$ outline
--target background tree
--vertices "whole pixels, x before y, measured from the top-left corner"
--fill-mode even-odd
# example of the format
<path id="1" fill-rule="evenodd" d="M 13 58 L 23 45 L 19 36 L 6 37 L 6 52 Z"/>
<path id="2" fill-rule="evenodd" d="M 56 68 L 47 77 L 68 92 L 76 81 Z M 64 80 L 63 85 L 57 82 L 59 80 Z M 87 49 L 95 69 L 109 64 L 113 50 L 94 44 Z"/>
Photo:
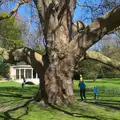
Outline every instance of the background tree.
<path id="1" fill-rule="evenodd" d="M 8 49 L 8 50 L 14 47 L 21 46 L 25 45 L 25 42 L 21 39 L 22 37 L 22 32 L 23 32 L 22 30 L 24 29 L 25 25 L 22 24 L 18 21 L 17 21 L 15 17 L 12 17 L 10 18 L 0 22 L 0 47 L 2 47 Z M 6 77 L 9 72 L 9 67 L 10 65 L 6 63 L 1 62 L 0 67 L 0 74 L 2 77 Z M 3 12 L 1 13 L 0 14 L 1 16 L 5 16 L 8 14 L 4 12 Z"/>
<path id="2" fill-rule="evenodd" d="M 3 77 L 7 77 L 7 75 L 9 72 L 9 64 L 3 63 L 3 59 L 0 55 L 0 79 L 2 80 Z"/>
<path id="3" fill-rule="evenodd" d="M 104 43 L 101 49 L 100 48 L 101 53 L 107 56 L 112 59 L 119 61 L 120 61 L 120 58 L 117 56 L 120 56 L 120 48 L 119 43 L 120 39 L 114 35 L 110 36 L 111 37 L 104 39 L 106 40 L 103 40 Z M 117 70 L 112 68 L 105 65 L 102 65 L 102 69 L 100 73 L 101 75 L 99 76 L 106 77 L 113 77 L 111 78 L 116 77 L 120 77 L 120 71 Z M 110 41 L 112 42 L 109 42 Z"/>
<path id="4" fill-rule="evenodd" d="M 8 49 L 15 47 L 25 45 L 24 41 L 21 39 L 21 26 L 15 19 L 15 17 L 12 17 L 10 18 L 0 22 L 0 46 L 6 48 L 6 49 L 10 48 Z M 3 16 L 7 15 L 7 13 L 1 13 L 0 15 Z M 23 25 L 22 27 L 24 27 Z"/>
<path id="5" fill-rule="evenodd" d="M 86 79 L 95 81 L 97 77 L 98 77 L 100 72 L 102 68 L 102 64 L 101 64 L 98 62 L 91 60 L 86 60 L 82 61 L 79 65 L 78 63 L 76 70 L 78 71 L 76 71 L 79 75 L 79 73 L 83 74 L 85 80 Z"/>

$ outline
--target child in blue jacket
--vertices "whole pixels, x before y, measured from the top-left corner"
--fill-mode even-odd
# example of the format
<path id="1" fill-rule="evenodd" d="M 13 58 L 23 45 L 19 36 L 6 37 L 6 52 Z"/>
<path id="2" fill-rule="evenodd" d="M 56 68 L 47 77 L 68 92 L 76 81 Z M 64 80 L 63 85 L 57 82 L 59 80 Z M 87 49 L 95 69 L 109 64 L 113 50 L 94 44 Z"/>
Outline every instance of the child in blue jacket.
<path id="1" fill-rule="evenodd" d="M 95 85 L 93 89 L 94 93 L 94 99 L 98 99 L 98 90 L 96 86 Z"/>

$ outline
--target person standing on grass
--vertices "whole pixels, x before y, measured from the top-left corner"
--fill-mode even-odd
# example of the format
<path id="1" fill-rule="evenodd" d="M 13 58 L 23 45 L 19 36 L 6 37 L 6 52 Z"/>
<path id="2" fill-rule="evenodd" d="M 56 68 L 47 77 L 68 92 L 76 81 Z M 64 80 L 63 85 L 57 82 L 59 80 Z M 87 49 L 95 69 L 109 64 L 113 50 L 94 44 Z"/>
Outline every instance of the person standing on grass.
<path id="1" fill-rule="evenodd" d="M 26 81 L 25 77 L 23 77 L 22 88 L 24 88 L 24 85 Z"/>
<path id="2" fill-rule="evenodd" d="M 95 100 L 98 99 L 98 90 L 96 86 L 95 85 L 93 89 L 94 93 L 94 98 Z"/>
<path id="3" fill-rule="evenodd" d="M 86 95 L 85 94 L 86 90 L 86 86 L 83 80 L 83 78 L 81 74 L 80 77 L 79 85 L 80 89 L 80 95 L 82 102 L 84 97 L 85 101 L 86 99 Z"/>

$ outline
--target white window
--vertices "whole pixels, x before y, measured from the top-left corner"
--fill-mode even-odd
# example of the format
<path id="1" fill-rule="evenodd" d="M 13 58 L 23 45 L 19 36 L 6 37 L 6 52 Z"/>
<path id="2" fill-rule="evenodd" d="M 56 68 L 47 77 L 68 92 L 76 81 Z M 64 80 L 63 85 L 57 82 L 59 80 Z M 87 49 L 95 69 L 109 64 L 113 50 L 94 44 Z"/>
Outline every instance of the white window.
<path id="1" fill-rule="evenodd" d="M 26 69 L 25 74 L 26 74 L 25 78 L 32 78 L 32 69 Z"/>
<path id="2" fill-rule="evenodd" d="M 16 79 L 19 79 L 19 69 L 16 69 Z"/>

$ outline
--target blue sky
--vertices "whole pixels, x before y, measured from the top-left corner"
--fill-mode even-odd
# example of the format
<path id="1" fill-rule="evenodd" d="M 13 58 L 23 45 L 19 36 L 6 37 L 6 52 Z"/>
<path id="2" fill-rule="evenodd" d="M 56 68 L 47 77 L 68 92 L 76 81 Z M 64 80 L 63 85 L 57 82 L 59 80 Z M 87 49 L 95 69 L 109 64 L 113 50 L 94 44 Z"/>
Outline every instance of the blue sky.
<path id="1" fill-rule="evenodd" d="M 29 21 L 31 22 L 31 26 L 34 28 L 38 27 L 37 26 L 36 24 L 32 23 L 32 21 L 30 21 L 31 17 L 33 13 L 36 13 L 33 11 L 31 11 L 36 9 L 30 9 L 32 8 L 28 5 L 30 4 L 26 4 L 21 6 L 20 7 L 18 11 L 18 13 L 19 17 L 25 21 Z M 84 20 L 85 17 L 89 18 L 91 16 L 91 12 L 90 9 L 82 7 L 80 7 L 77 5 L 75 6 L 77 6 L 75 10 L 73 21 Z M 81 4 L 86 4 L 83 2 L 86 2 L 90 4 L 94 4 L 98 5 L 99 4 L 101 0 L 79 0 L 77 1 Z M 8 2 L 9 4 L 8 5 L 9 7 L 7 8 L 11 8 L 11 10 L 15 7 L 16 3 L 12 2 Z M 88 24 L 92 21 L 90 20 L 85 20 L 84 22 L 87 24 Z M 5 8 L 4 6 L 5 10 L 7 9 L 6 5 Z"/>
<path id="2" fill-rule="evenodd" d="M 77 6 L 75 10 L 73 21 L 77 21 L 81 19 L 85 19 L 83 18 L 87 16 L 88 18 L 91 16 L 91 12 L 90 9 L 78 6 L 79 5 L 75 5 Z M 31 16 L 31 9 L 27 3 L 26 5 L 22 5 L 20 8 L 18 14 L 19 12 L 19 14 L 22 18 L 22 19 L 26 20 L 24 19 L 32 17 Z M 87 4 L 88 3 L 91 1 L 90 5 L 91 4 L 99 4 L 101 0 L 87 0 Z M 77 1 L 81 3 L 79 4 L 84 4 L 85 0 L 79 0 Z M 89 22 L 91 21 L 86 21 Z"/>
<path id="3" fill-rule="evenodd" d="M 76 4 L 76 6 L 77 6 L 75 10 L 74 17 L 73 21 L 84 20 L 85 17 L 90 18 L 91 16 L 91 12 L 89 8 L 85 7 L 81 7 Z M 26 20 L 30 19 L 33 12 L 32 11 L 31 7 L 29 7 L 29 4 L 27 4 L 20 6 L 20 7 L 18 11 L 19 16 L 24 20 Z M 90 5 L 95 4 L 96 6 L 96 7 L 100 4 L 101 0 L 76 0 L 81 4 L 85 4 L 85 2 Z M 10 9 L 11 7 L 11 10 L 15 7 L 16 3 L 12 2 L 8 2 L 9 4 L 8 5 Z M 88 24 L 91 22 L 90 20 L 85 20 L 87 21 L 83 21 Z M 34 27 L 36 27 L 34 23 L 33 26 Z M 7 8 L 8 7 L 4 8 L 7 9 Z"/>
<path id="4" fill-rule="evenodd" d="M 90 18 L 91 16 L 91 10 L 89 8 L 85 7 L 81 7 L 77 4 L 76 3 L 76 7 L 74 15 L 73 21 L 83 20 L 86 18 L 84 17 Z M 94 4 L 96 4 L 96 6 L 100 4 L 101 0 L 86 0 L 88 1 L 84 0 L 77 0 L 79 3 L 85 5 L 85 2 L 91 5 Z M 83 21 L 87 24 L 91 22 L 90 20 L 89 20 Z"/>

